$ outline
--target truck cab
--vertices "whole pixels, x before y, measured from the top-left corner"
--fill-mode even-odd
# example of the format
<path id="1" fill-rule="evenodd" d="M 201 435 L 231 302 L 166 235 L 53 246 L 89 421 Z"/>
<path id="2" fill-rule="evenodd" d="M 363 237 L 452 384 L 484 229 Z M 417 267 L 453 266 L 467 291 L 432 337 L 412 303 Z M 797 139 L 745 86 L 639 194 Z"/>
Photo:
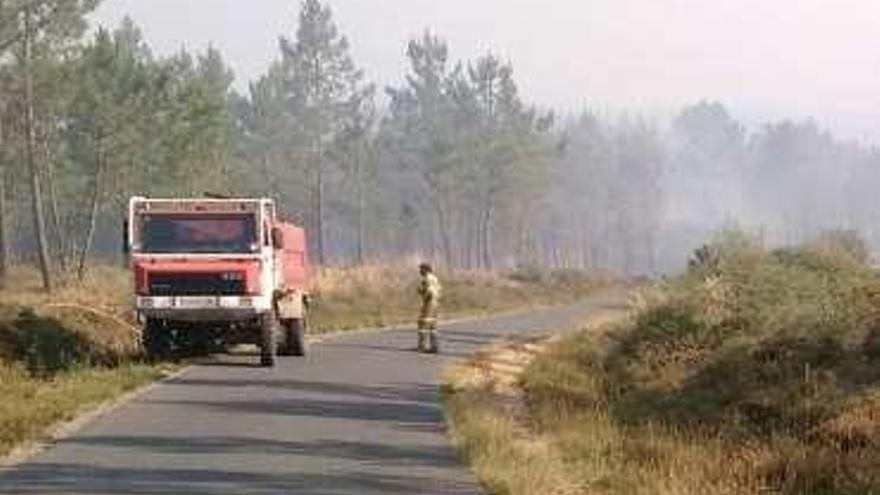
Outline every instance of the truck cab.
<path id="1" fill-rule="evenodd" d="M 260 347 L 261 362 L 269 367 L 274 364 L 276 355 L 304 355 L 304 336 L 307 325 L 307 306 L 311 277 L 305 231 L 293 224 L 278 219 L 274 201 L 267 199 L 154 199 L 136 197 L 131 199 L 126 226 L 126 245 L 134 279 L 134 306 L 143 324 L 143 346 L 149 356 L 163 358 L 179 353 L 203 353 L 236 344 L 253 343 Z"/>

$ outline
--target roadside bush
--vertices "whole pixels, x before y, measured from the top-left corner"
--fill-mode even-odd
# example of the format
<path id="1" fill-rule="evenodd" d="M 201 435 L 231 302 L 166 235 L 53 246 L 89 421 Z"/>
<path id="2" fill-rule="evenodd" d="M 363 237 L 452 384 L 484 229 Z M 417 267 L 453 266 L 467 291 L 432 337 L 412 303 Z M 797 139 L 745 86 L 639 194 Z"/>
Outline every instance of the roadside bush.
<path id="1" fill-rule="evenodd" d="M 122 268 L 106 266 L 93 266 L 83 282 L 60 278 L 58 289 L 50 295 L 41 289 L 37 272 L 29 267 L 15 267 L 10 274 L 6 289 L 0 292 L 0 363 L 18 363 L 34 376 L 45 378 L 66 371 L 85 366 L 118 366 L 138 355 L 137 335 L 130 304 L 130 274 Z"/>
<path id="2" fill-rule="evenodd" d="M 709 493 L 864 494 L 880 492 L 876 468 L 880 465 L 880 290 L 880 277 L 873 269 L 863 243 L 849 231 L 827 233 L 806 246 L 768 251 L 749 235 L 727 231 L 716 242 L 698 251 L 684 276 L 651 288 L 652 294 L 642 298 L 637 315 L 615 332 L 608 345 L 582 335 L 560 342 L 526 371 L 524 385 L 539 431 L 552 437 L 571 468 L 582 480 L 585 492 L 702 494 Z"/>
<path id="3" fill-rule="evenodd" d="M 74 331 L 59 320 L 37 316 L 30 308 L 19 312 L 15 319 L 0 325 L 0 341 L 5 349 L 4 353 L 7 360 L 22 363 L 33 376 L 47 377 L 79 367 L 100 364 L 108 364 L 106 351 L 102 350 L 84 334 Z"/>
<path id="4" fill-rule="evenodd" d="M 32 374 L 40 376 L 49 376 L 62 371 L 68 371 L 75 367 L 89 364 L 93 353 L 89 342 L 83 336 L 64 327 L 59 321 L 52 319 L 40 318 L 32 310 L 26 310 L 20 313 L 14 324 L 19 336 L 19 342 L 18 357 Z"/>

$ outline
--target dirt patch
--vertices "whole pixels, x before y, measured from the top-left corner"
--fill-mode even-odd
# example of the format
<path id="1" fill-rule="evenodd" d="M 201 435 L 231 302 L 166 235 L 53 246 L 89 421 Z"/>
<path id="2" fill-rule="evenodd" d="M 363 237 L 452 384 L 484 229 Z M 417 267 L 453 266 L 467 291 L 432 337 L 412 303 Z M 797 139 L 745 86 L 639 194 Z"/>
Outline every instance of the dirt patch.
<path id="1" fill-rule="evenodd" d="M 476 353 L 470 358 L 455 364 L 444 373 L 445 383 L 453 390 L 480 387 L 491 387 L 494 392 L 502 396 L 513 398 L 522 397 L 522 390 L 520 386 L 520 377 L 533 360 L 553 344 L 572 332 L 564 332 L 550 336 L 505 340 L 496 343 Z M 619 309 L 601 311 L 584 323 L 579 331 L 602 332 L 611 325 L 626 317 L 627 311 Z"/>
<path id="2" fill-rule="evenodd" d="M 470 464 L 488 493 L 523 494 L 565 494 L 582 492 L 574 476 L 566 471 L 566 465 L 552 441 L 535 430 L 524 392 L 521 386 L 521 377 L 531 363 L 555 342 L 567 334 L 563 333 L 552 337 L 511 340 L 499 342 L 448 368 L 444 374 L 445 407 L 450 426 L 450 435 L 461 456 Z M 626 309 L 600 311 L 578 330 L 598 333 L 626 316 Z"/>

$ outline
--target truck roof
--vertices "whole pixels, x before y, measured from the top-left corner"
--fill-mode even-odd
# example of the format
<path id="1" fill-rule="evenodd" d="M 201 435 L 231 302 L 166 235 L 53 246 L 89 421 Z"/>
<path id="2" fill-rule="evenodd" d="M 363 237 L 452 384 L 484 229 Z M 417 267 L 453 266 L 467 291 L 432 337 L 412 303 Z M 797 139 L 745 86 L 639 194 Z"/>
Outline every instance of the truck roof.
<path id="1" fill-rule="evenodd" d="M 234 198 L 228 199 L 206 198 L 157 198 L 133 197 L 130 202 L 131 212 L 136 213 L 197 213 L 201 212 L 210 213 L 258 212 L 263 207 L 268 207 L 274 209 L 274 201 L 267 198 Z"/>

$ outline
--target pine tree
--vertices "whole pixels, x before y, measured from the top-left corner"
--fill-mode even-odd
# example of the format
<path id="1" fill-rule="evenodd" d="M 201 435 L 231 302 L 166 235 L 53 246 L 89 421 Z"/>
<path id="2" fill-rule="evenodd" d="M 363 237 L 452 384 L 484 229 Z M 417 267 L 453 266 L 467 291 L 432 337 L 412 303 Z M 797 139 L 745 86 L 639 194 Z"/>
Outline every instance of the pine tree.
<path id="1" fill-rule="evenodd" d="M 331 9 L 317 0 L 305 0 L 302 5 L 296 39 L 281 38 L 282 59 L 277 69 L 283 82 L 281 98 L 286 113 L 294 147 L 289 155 L 295 160 L 300 160 L 304 164 L 309 184 L 308 216 L 318 264 L 323 264 L 327 261 L 325 211 L 328 174 L 332 164 L 328 158 L 333 152 L 332 148 L 348 124 L 357 117 L 365 101 L 372 98 L 373 88 L 364 82 L 363 72 L 356 67 L 350 55 L 348 41 L 339 31 L 334 21 Z"/>
<path id="2" fill-rule="evenodd" d="M 94 9 L 98 2 L 94 0 L 11 0 L 0 5 L 0 52 L 11 51 L 15 62 L 15 71 L 19 77 L 22 100 L 19 110 L 24 132 L 23 136 L 24 160 L 29 176 L 34 231 L 37 241 L 38 258 L 44 289 L 52 291 L 53 285 L 46 224 L 44 213 L 42 177 L 46 166 L 38 152 L 38 124 L 44 110 L 39 105 L 47 95 L 38 93 L 35 80 L 39 66 L 57 62 L 59 52 L 79 38 L 86 26 L 84 15 Z"/>
<path id="3" fill-rule="evenodd" d="M 453 266 L 456 260 L 453 242 L 454 208 L 460 193 L 460 184 L 464 184 L 465 158 L 460 146 L 471 136 L 468 127 L 467 104 L 460 103 L 471 101 L 461 65 L 450 63 L 447 43 L 427 31 L 420 39 L 410 41 L 407 51 L 410 67 L 406 85 L 400 88 L 388 88 L 387 92 L 391 99 L 389 113 L 383 124 L 384 140 L 399 158 L 404 167 L 417 173 L 429 195 L 429 203 L 435 211 L 443 257 L 448 265 Z"/>
<path id="4" fill-rule="evenodd" d="M 196 57 L 183 52 L 161 63 L 155 106 L 155 126 L 159 133 L 156 137 L 160 151 L 161 160 L 156 166 L 152 180 L 164 194 L 199 195 L 208 192 L 224 194 L 231 193 L 235 186 L 233 170 L 236 148 L 234 141 L 236 122 L 233 113 L 232 105 L 235 99 L 231 89 L 233 75 L 216 49 L 210 47 L 207 52 Z"/>
<path id="5" fill-rule="evenodd" d="M 84 277 L 87 258 L 92 246 L 99 214 L 102 206 L 110 193 L 112 183 L 121 189 L 121 180 L 136 172 L 135 167 L 142 152 L 144 134 L 150 109 L 151 84 L 150 71 L 151 58 L 137 31 L 130 22 L 126 22 L 114 35 L 104 29 L 99 29 L 92 43 L 85 48 L 77 65 L 78 78 L 69 113 L 69 137 L 82 162 L 89 164 L 83 169 L 91 178 L 91 186 L 85 231 L 78 259 L 77 272 L 80 278 Z"/>

